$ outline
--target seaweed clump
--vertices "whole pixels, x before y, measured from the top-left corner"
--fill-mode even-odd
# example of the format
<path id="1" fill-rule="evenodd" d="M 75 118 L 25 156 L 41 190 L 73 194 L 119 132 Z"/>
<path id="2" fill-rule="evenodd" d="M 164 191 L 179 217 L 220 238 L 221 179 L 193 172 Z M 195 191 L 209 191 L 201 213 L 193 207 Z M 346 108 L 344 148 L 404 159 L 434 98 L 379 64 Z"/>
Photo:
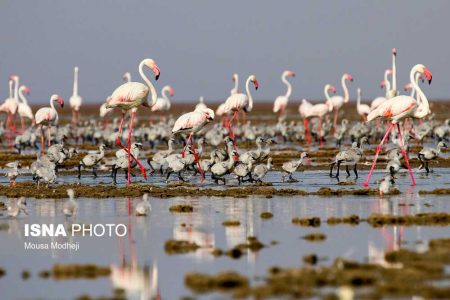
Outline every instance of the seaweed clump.
<path id="1" fill-rule="evenodd" d="M 223 221 L 222 224 L 224 226 L 240 226 L 240 221 L 236 220 L 225 220 L 227 221 Z"/>
<path id="2" fill-rule="evenodd" d="M 170 212 L 183 213 L 189 213 L 193 212 L 193 206 L 184 204 L 180 204 L 176 205 L 170 206 L 169 210 Z"/>
<path id="3" fill-rule="evenodd" d="M 183 240 L 166 240 L 164 248 L 166 253 L 170 255 L 179 254 L 184 254 L 190 252 L 194 252 L 199 248 L 201 247 L 196 244 L 196 243 Z"/>
<path id="4" fill-rule="evenodd" d="M 109 276 L 111 271 L 109 267 L 103 266 L 99 266 L 92 264 L 79 265 L 77 264 L 55 264 L 51 271 L 51 276 L 57 280 L 76 279 L 94 279 L 98 277 L 102 277 Z"/>
<path id="5" fill-rule="evenodd" d="M 357 215 L 351 215 L 347 217 L 338 218 L 340 217 L 329 217 L 327 220 L 327 224 L 330 225 L 347 224 L 355 226 L 359 224 L 361 220 L 359 216 Z"/>
<path id="6" fill-rule="evenodd" d="M 240 289 L 248 289 L 250 284 L 248 278 L 233 271 L 223 272 L 216 275 L 212 275 L 200 273 L 190 273 L 186 274 L 185 279 L 185 285 L 189 288 L 195 292 L 200 293 L 213 292 L 217 291 L 222 292 L 235 292 Z"/>
<path id="7" fill-rule="evenodd" d="M 413 215 L 401 215 L 373 214 L 368 217 L 367 221 L 371 226 L 375 227 L 379 227 L 387 225 L 397 225 L 412 226 L 416 225 L 421 226 L 427 225 L 430 226 L 440 225 L 441 226 L 446 226 L 450 224 L 450 213 L 441 212 L 439 213 L 421 213 Z"/>
<path id="8" fill-rule="evenodd" d="M 262 212 L 260 215 L 261 218 L 264 219 L 269 219 L 273 217 L 273 213 L 269 212 Z"/>
<path id="9" fill-rule="evenodd" d="M 294 217 L 292 220 L 292 224 L 300 226 L 309 227 L 319 227 L 321 224 L 321 220 L 319 217 L 303 218 Z"/>
<path id="10" fill-rule="evenodd" d="M 326 239 L 326 235 L 322 233 L 311 233 L 302 237 L 302 239 L 312 242 L 320 242 L 325 240 Z"/>

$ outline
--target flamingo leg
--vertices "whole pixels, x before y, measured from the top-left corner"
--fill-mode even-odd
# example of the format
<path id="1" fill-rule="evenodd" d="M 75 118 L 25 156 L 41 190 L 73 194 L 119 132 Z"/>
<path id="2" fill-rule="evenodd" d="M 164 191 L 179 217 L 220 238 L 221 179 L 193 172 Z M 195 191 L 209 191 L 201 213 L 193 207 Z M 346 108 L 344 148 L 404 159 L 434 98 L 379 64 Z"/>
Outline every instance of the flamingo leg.
<path id="1" fill-rule="evenodd" d="M 154 123 L 154 115 L 152 114 L 150 118 L 150 125 L 153 125 Z"/>
<path id="2" fill-rule="evenodd" d="M 319 141 L 319 145 L 322 146 L 323 146 L 323 142 L 322 131 L 321 133 L 322 129 L 322 118 L 320 118 L 319 121 L 318 127 Z"/>
<path id="3" fill-rule="evenodd" d="M 122 112 L 122 115 L 121 120 L 119 126 L 119 133 L 117 138 L 116 139 L 116 145 L 122 148 L 126 148 L 122 145 L 121 140 L 122 132 L 124 119 L 125 117 L 125 112 Z"/>
<path id="4" fill-rule="evenodd" d="M 136 112 L 132 111 L 130 120 L 128 138 L 127 142 L 128 160 L 128 171 L 127 186 L 130 186 L 131 180 L 131 147 L 132 129 L 133 123 L 135 115 L 135 113 Z"/>
<path id="5" fill-rule="evenodd" d="M 373 172 L 379 154 L 381 150 L 382 146 L 389 135 L 390 132 L 393 128 L 395 124 L 393 123 L 391 123 L 390 127 L 389 127 L 380 143 L 377 147 L 376 149 L 376 153 L 370 170 L 368 175 L 363 185 L 366 187 L 368 186 L 369 182 Z"/>
<path id="6" fill-rule="evenodd" d="M 338 116 L 338 109 L 336 109 L 334 113 L 334 117 L 333 128 L 333 133 L 336 133 L 337 124 Z"/>
<path id="7" fill-rule="evenodd" d="M 199 157 L 195 150 L 195 146 L 193 142 L 192 143 L 192 148 L 194 157 L 197 163 L 198 168 L 202 178 L 201 182 L 203 183 L 203 182 L 205 178 L 204 173 L 202 169 L 200 164 Z"/>
<path id="8" fill-rule="evenodd" d="M 51 126 L 49 123 L 48 130 L 48 147 L 52 146 L 51 145 Z"/>
<path id="9" fill-rule="evenodd" d="M 182 153 L 182 158 L 184 158 L 185 154 L 185 152 L 189 144 L 193 142 L 192 141 L 193 134 L 192 132 L 189 136 L 185 146 Z"/>
<path id="10" fill-rule="evenodd" d="M 399 123 L 398 125 L 397 123 L 397 128 L 400 140 L 401 150 L 406 164 L 411 178 L 411 182 L 412 186 L 414 186 L 416 185 L 414 177 L 411 169 L 410 166 L 407 154 L 404 148 L 402 136 Z"/>
<path id="11" fill-rule="evenodd" d="M 20 117 L 21 121 L 21 127 L 23 133 L 25 130 L 25 122 L 23 117 Z"/>
<path id="12" fill-rule="evenodd" d="M 232 128 L 232 123 L 235 118 L 238 114 L 238 111 L 235 111 L 233 114 L 232 118 L 229 121 L 228 125 L 229 131 L 229 135 L 231 139 L 232 140 L 233 140 L 234 144 L 234 148 L 237 152 L 237 147 L 235 141 L 235 137 L 234 132 Z"/>
<path id="13" fill-rule="evenodd" d="M 304 124 L 306 137 L 307 143 L 308 145 L 311 144 L 311 137 L 309 127 L 309 121 L 306 117 L 304 120 Z"/>
<path id="14" fill-rule="evenodd" d="M 44 154 L 45 153 L 45 149 L 44 136 L 43 126 L 41 124 L 40 128 L 41 134 L 41 154 Z"/>

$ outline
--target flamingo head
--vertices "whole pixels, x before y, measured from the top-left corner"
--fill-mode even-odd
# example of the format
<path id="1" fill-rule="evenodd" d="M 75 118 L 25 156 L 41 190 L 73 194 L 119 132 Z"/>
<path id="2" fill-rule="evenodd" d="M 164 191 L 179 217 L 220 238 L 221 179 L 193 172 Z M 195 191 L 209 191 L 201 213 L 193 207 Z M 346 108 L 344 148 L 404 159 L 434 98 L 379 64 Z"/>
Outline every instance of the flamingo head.
<path id="1" fill-rule="evenodd" d="M 11 75 L 9 79 L 10 80 L 15 81 L 15 82 L 19 81 L 19 77 L 16 75 Z"/>
<path id="2" fill-rule="evenodd" d="M 345 80 L 349 80 L 349 81 L 353 82 L 353 78 L 351 74 L 345 73 L 344 76 Z"/>
<path id="3" fill-rule="evenodd" d="M 215 115 L 213 110 L 208 108 L 206 108 L 203 112 L 205 117 L 208 122 L 214 120 Z"/>
<path id="4" fill-rule="evenodd" d="M 238 74 L 236 73 L 234 73 L 232 77 L 232 81 L 234 82 L 238 80 Z"/>
<path id="5" fill-rule="evenodd" d="M 295 77 L 295 72 L 289 70 L 285 70 L 283 75 L 285 75 L 287 77 Z"/>
<path id="6" fill-rule="evenodd" d="M 57 101 L 60 105 L 62 109 L 64 106 L 64 102 L 63 98 L 58 95 L 54 94 L 56 95 L 52 95 L 51 100 L 53 101 Z"/>
<path id="7" fill-rule="evenodd" d="M 30 93 L 30 89 L 26 86 L 22 86 L 23 92 L 29 95 Z"/>
<path id="8" fill-rule="evenodd" d="M 74 69 L 75 72 L 78 72 L 79 70 L 78 66 L 75 66 Z"/>
<path id="9" fill-rule="evenodd" d="M 412 84 L 410 83 L 408 83 L 404 85 L 404 90 L 407 91 L 411 89 L 412 89 Z"/>
<path id="10" fill-rule="evenodd" d="M 131 77 L 131 74 L 128 72 L 127 72 L 123 74 L 122 79 L 125 81 L 130 81 Z"/>
<path id="11" fill-rule="evenodd" d="M 172 98 L 174 95 L 174 90 L 170 85 L 169 87 L 169 94 Z"/>
<path id="12" fill-rule="evenodd" d="M 332 85 L 328 84 L 327 87 L 327 92 L 337 93 L 336 92 L 336 88 Z"/>
<path id="13" fill-rule="evenodd" d="M 392 69 L 386 69 L 385 72 L 386 77 L 387 76 L 392 75 L 393 72 Z"/>
<path id="14" fill-rule="evenodd" d="M 432 74 L 430 70 L 426 67 L 422 65 L 421 68 L 422 66 L 422 71 L 421 73 L 425 75 L 426 79 L 430 85 L 432 81 Z"/>
<path id="15" fill-rule="evenodd" d="M 384 79 L 382 82 L 381 80 L 380 87 L 380 88 L 384 88 L 386 86 L 386 82 Z"/>
<path id="16" fill-rule="evenodd" d="M 255 75 L 251 75 L 250 77 L 250 81 L 254 84 L 256 90 L 258 90 L 259 84 L 257 80 Z"/>
<path id="17" fill-rule="evenodd" d="M 160 70 L 159 68 L 153 59 L 146 59 L 143 61 L 144 65 L 145 65 L 152 70 L 155 76 L 155 80 L 159 80 L 158 79 L 160 75 Z"/>
<path id="18" fill-rule="evenodd" d="M 392 53 L 395 57 L 397 55 L 397 51 L 396 48 L 394 48 L 392 49 Z"/>
<path id="19" fill-rule="evenodd" d="M 233 155 L 233 159 L 234 161 L 238 161 L 239 159 L 239 155 L 237 151 L 235 150 L 234 149 L 232 153 Z"/>

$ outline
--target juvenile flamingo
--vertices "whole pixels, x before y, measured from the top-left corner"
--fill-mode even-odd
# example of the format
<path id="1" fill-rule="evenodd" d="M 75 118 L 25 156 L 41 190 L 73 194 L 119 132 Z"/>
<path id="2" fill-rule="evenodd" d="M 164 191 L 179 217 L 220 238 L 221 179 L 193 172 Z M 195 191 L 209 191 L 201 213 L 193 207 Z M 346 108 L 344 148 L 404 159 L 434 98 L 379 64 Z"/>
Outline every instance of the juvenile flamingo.
<path id="1" fill-rule="evenodd" d="M 336 92 L 336 91 L 335 87 L 329 84 L 327 84 L 324 88 L 324 93 L 326 98 L 326 102 L 313 105 L 310 107 L 306 114 L 306 118 L 310 119 L 311 118 L 319 118 L 318 131 L 319 139 L 319 143 L 321 147 L 323 144 L 323 138 L 321 134 L 323 117 L 327 114 L 333 110 L 332 102 L 330 100 L 329 92 Z"/>
<path id="2" fill-rule="evenodd" d="M 193 141 L 193 135 L 197 132 L 201 130 L 206 124 L 213 120 L 215 115 L 213 110 L 208 108 L 199 108 L 191 112 L 184 114 L 177 119 L 172 130 L 172 135 L 187 133 L 189 133 L 188 139 L 182 153 L 182 158 L 184 158 L 185 152 L 189 144 L 190 144 L 201 175 L 203 180 L 205 178 L 203 171 L 200 164 L 198 155 L 195 150 L 195 147 Z"/>
<path id="3" fill-rule="evenodd" d="M 341 83 L 344 94 L 344 96 L 335 95 L 329 99 L 334 111 L 334 118 L 333 125 L 334 131 L 336 130 L 339 110 L 343 105 L 349 101 L 349 94 L 348 89 L 346 85 L 346 80 L 353 82 L 353 76 L 345 72 L 341 78 Z"/>
<path id="4" fill-rule="evenodd" d="M 408 157 L 404 148 L 399 122 L 403 119 L 409 117 L 418 118 L 422 118 L 429 114 L 430 112 L 428 100 L 423 92 L 415 81 L 415 73 L 424 74 L 430 85 L 432 80 L 432 74 L 423 64 L 417 64 L 410 70 L 410 82 L 421 100 L 420 102 L 410 96 L 397 96 L 388 100 L 383 103 L 369 114 L 367 120 L 370 121 L 377 118 L 382 118 L 392 122 L 382 140 L 376 149 L 376 153 L 370 170 L 368 176 L 364 182 L 364 186 L 368 186 L 369 181 L 371 177 L 380 151 L 391 130 L 396 124 L 401 144 L 401 150 L 409 172 L 413 187 L 415 183 L 414 177 L 409 164 Z"/>
<path id="5" fill-rule="evenodd" d="M 73 93 L 69 100 L 69 103 L 72 110 L 72 123 L 74 124 L 78 124 L 79 122 L 80 112 L 80 108 L 82 104 L 82 99 L 83 98 L 78 95 L 78 74 L 79 68 L 75 65 L 74 70 L 74 71 Z"/>
<path id="6" fill-rule="evenodd" d="M 234 94 L 228 97 L 225 103 L 224 113 L 227 113 L 233 111 L 233 115 L 229 122 L 228 121 L 228 126 L 230 134 L 230 138 L 234 141 L 234 133 L 232 129 L 232 122 L 236 117 L 239 111 L 250 112 L 253 107 L 253 99 L 249 89 L 250 82 L 253 84 L 256 90 L 258 89 L 259 85 L 255 75 L 250 75 L 246 82 L 246 93 L 248 94 L 238 93 Z"/>
<path id="7" fill-rule="evenodd" d="M 18 113 L 21 119 L 21 126 L 22 130 L 25 130 L 25 118 L 31 120 L 32 124 L 34 124 L 34 115 L 31 108 L 28 104 L 26 97 L 25 98 L 24 93 L 28 95 L 30 94 L 30 90 L 27 86 L 23 85 L 19 87 L 19 97 L 20 101 L 18 105 Z"/>
<path id="8" fill-rule="evenodd" d="M 122 111 L 122 115 L 119 127 L 119 133 L 116 141 L 116 145 L 128 151 L 128 177 L 127 184 L 130 185 L 131 161 L 132 157 L 140 167 L 143 177 L 146 178 L 146 174 L 145 169 L 139 161 L 131 154 L 130 150 L 131 146 L 132 128 L 136 111 L 140 105 L 147 107 L 155 105 L 157 98 L 156 90 L 151 82 L 144 73 L 143 67 L 146 66 L 151 69 L 155 76 L 155 80 L 158 80 L 160 74 L 160 70 L 154 60 L 148 58 L 141 61 L 139 65 L 139 72 L 146 85 L 139 82 L 127 82 L 116 88 L 110 97 L 108 98 L 106 108 L 120 108 Z M 123 124 L 126 112 L 131 110 L 131 115 L 128 135 L 127 148 L 122 145 L 120 138 L 122 135 Z M 147 98 L 150 90 L 152 101 L 149 105 Z"/>
<path id="9" fill-rule="evenodd" d="M 171 103 L 169 97 L 173 97 L 174 93 L 174 92 L 173 88 L 169 85 L 167 85 L 162 88 L 161 93 L 162 97 L 158 97 L 156 102 L 154 106 L 152 106 L 151 111 L 154 112 L 160 112 L 160 120 L 162 120 L 163 113 L 168 111 L 169 109 L 170 111 Z M 152 113 L 151 122 L 152 124 L 153 122 L 153 115 Z"/>
<path id="10" fill-rule="evenodd" d="M 43 154 L 45 151 L 44 135 L 43 126 L 48 126 L 48 147 L 52 146 L 51 145 L 51 127 L 57 125 L 59 120 L 58 113 L 55 108 L 53 102 L 58 102 L 63 109 L 64 105 L 64 101 L 59 95 L 53 94 L 50 99 L 50 107 L 44 107 L 39 109 L 36 113 L 35 117 L 36 125 L 40 126 L 41 136 L 41 153 Z"/>
<path id="11" fill-rule="evenodd" d="M 287 81 L 287 77 L 295 77 L 295 73 L 291 71 L 287 70 L 282 73 L 281 79 L 283 83 L 287 86 L 287 90 L 285 95 L 279 96 L 275 99 L 273 110 L 274 113 L 278 113 L 278 117 L 279 119 L 283 117 L 284 117 L 286 108 L 288 104 L 292 91 L 292 86 L 288 80 Z"/>
<path id="12" fill-rule="evenodd" d="M 366 121 L 367 116 L 370 112 L 371 110 L 368 104 L 361 104 L 361 90 L 359 87 L 357 90 L 357 111 L 360 116 L 362 116 L 363 120 Z"/>

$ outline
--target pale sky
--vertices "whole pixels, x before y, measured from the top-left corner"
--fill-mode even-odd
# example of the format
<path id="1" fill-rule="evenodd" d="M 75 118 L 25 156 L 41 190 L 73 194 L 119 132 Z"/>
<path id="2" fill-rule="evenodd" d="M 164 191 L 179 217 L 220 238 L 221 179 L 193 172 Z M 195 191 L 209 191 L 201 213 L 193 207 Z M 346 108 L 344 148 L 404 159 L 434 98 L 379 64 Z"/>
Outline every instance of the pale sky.
<path id="1" fill-rule="evenodd" d="M 78 65 L 80 69 L 79 91 L 86 103 L 101 103 L 121 82 L 121 75 L 130 70 L 134 80 L 141 81 L 136 68 L 144 57 L 154 58 L 161 70 L 161 77 L 155 85 L 158 91 L 166 84 L 171 84 L 175 91 L 174 101 L 196 101 L 201 94 L 208 101 L 224 100 L 232 87 L 231 74 L 237 72 L 240 76 L 241 91 L 247 75 L 254 73 L 260 82 L 260 89 L 253 94 L 257 101 L 271 100 L 286 91 L 279 78 L 284 69 L 294 70 L 292 103 L 303 99 L 323 99 L 323 87 L 327 82 L 335 85 L 341 95 L 340 78 L 343 72 L 350 72 L 356 80 L 349 85 L 352 100 L 356 98 L 356 88 L 361 86 L 364 100 L 384 94 L 379 87 L 385 69 L 391 66 L 391 48 L 398 48 L 398 84 L 402 86 L 408 81 L 410 67 L 417 63 L 424 63 L 433 73 L 433 84 L 423 88 L 429 98 L 450 98 L 449 57 L 450 1 L 391 1 L 387 0 L 369 1 L 354 0 L 342 1 L 314 0 L 248 1 L 166 0 L 162 1 L 108 0 L 55 1 L 51 0 L 1 0 L 0 8 L 0 96 L 6 99 L 8 91 L 8 75 L 20 74 L 22 82 L 30 87 L 32 94 L 29 98 L 30 103 L 47 102 L 51 94 L 58 93 L 67 100 L 72 92 L 73 65 Z"/>

